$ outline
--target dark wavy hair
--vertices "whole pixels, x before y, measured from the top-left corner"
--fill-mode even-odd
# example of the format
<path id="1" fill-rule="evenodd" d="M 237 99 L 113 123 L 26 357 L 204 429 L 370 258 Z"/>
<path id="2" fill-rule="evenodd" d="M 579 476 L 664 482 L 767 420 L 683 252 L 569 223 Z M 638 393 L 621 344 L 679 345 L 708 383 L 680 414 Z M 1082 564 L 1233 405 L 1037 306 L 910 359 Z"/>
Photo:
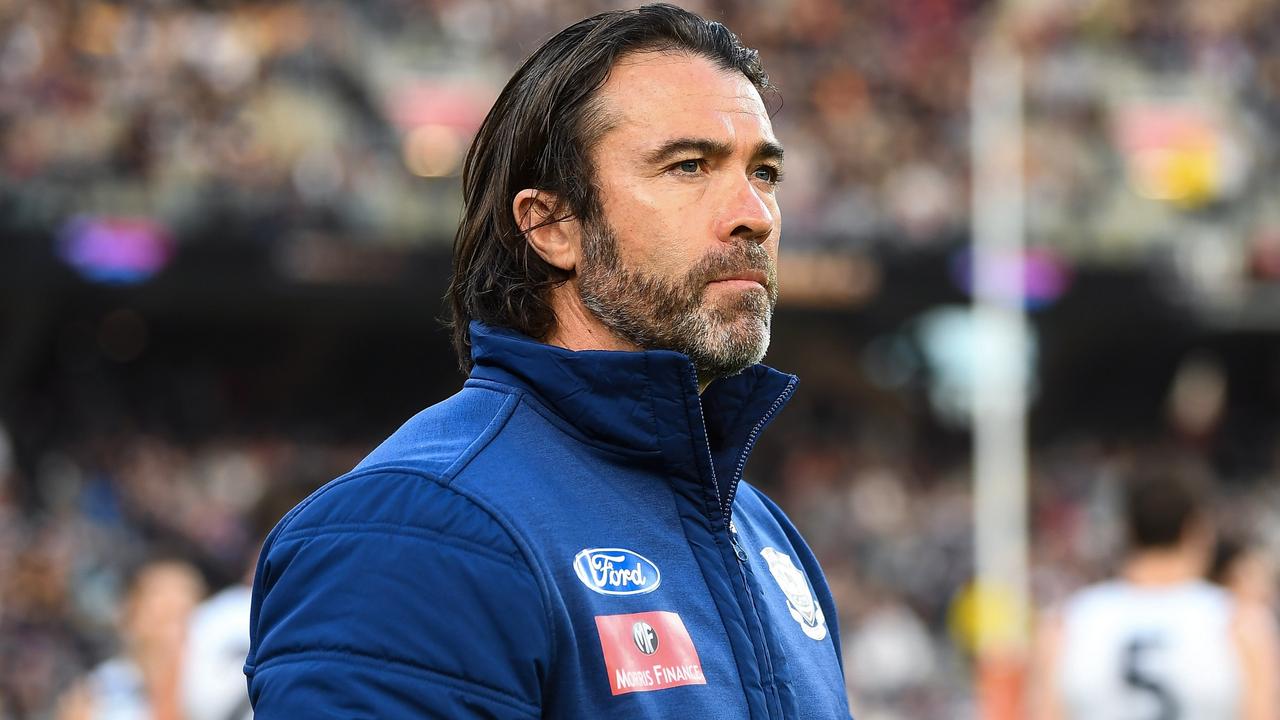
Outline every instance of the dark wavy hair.
<path id="1" fill-rule="evenodd" d="M 1177 467 L 1172 459 L 1150 459 L 1142 469 L 1131 472 L 1124 487 L 1124 511 L 1130 548 L 1135 551 L 1169 548 L 1178 544 L 1193 523 L 1210 521 L 1207 481 L 1189 467 Z"/>
<path id="2" fill-rule="evenodd" d="M 620 56 L 643 51 L 686 53 L 709 59 L 725 69 L 739 71 L 763 94 L 772 89 L 755 50 L 745 47 L 727 27 L 672 5 L 655 3 L 634 10 L 600 13 L 564 29 L 536 50 L 507 83 L 479 129 L 467 155 L 463 170 L 463 213 L 454 244 L 453 273 L 448 292 L 451 329 L 461 368 L 467 373 L 472 365 L 468 325 L 473 320 L 510 328 L 541 340 L 554 330 L 556 319 L 549 302 L 550 291 L 572 275 L 547 263 L 532 250 L 513 218 L 512 205 L 517 192 L 532 187 L 555 197 L 549 223 L 577 217 L 587 222 L 598 218 L 599 205 L 589 151 L 610 127 L 610 119 L 595 98 Z"/>

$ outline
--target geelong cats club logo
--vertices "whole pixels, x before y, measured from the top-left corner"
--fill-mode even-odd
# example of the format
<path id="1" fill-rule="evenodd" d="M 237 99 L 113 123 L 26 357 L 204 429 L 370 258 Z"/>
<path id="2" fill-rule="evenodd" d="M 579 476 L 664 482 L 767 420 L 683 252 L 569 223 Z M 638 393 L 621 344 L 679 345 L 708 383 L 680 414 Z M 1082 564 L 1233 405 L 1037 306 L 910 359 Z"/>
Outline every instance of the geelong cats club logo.
<path id="1" fill-rule="evenodd" d="M 639 554 L 623 548 L 582 549 L 575 557 L 573 563 L 576 575 L 588 588 L 600 594 L 617 596 L 636 595 L 651 592 L 657 589 L 661 580 L 660 572 L 655 564 Z"/>
<path id="2" fill-rule="evenodd" d="M 771 547 L 766 547 L 760 552 L 767 562 L 771 573 L 784 593 L 790 613 L 807 636 L 815 640 L 822 640 L 827 634 L 824 614 L 814 598 L 804 573 L 795 566 L 790 556 L 780 552 Z"/>

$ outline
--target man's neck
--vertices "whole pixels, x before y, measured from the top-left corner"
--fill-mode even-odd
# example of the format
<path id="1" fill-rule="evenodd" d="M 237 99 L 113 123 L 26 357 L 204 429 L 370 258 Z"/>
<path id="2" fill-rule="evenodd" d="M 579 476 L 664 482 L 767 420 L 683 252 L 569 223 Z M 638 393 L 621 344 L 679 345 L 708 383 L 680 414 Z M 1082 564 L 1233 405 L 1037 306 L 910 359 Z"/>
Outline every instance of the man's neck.
<path id="1" fill-rule="evenodd" d="M 581 301 L 580 297 L 565 285 L 553 292 L 552 304 L 556 317 L 556 326 L 543 342 L 573 351 L 592 350 L 627 351 L 638 351 L 642 348 L 619 337 L 599 320 Z M 710 383 L 710 379 L 703 380 L 700 373 L 698 392 L 702 393 Z"/>
<path id="2" fill-rule="evenodd" d="M 1176 585 L 1200 578 L 1203 572 L 1202 563 L 1195 553 L 1181 547 L 1166 549 L 1141 551 L 1136 553 L 1127 561 L 1121 574 L 1123 578 L 1134 585 L 1152 587 Z"/>
<path id="3" fill-rule="evenodd" d="M 546 343 L 575 351 L 590 350 L 635 351 L 641 348 L 619 337 L 602 323 L 582 302 L 580 298 L 566 286 L 562 286 L 553 292 L 552 305 L 556 318 L 556 324 L 551 333 L 544 339 Z"/>

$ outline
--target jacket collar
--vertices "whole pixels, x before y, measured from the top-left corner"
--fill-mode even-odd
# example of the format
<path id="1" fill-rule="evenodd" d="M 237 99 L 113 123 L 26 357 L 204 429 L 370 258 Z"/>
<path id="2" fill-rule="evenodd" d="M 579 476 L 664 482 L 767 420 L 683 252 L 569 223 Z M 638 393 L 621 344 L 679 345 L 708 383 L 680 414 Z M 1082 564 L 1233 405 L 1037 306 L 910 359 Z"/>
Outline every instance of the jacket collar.
<path id="1" fill-rule="evenodd" d="M 697 472 L 709 450 L 716 476 L 736 484 L 747 456 L 760 432 L 792 394 L 797 378 L 758 364 L 735 376 L 715 381 L 699 396 L 695 371 L 689 357 L 673 351 L 572 351 L 533 340 L 515 331 L 474 322 L 470 326 L 474 366 L 470 378 L 512 385 L 529 393 L 591 441 L 616 448 L 644 452 L 662 452 L 671 467 Z"/>

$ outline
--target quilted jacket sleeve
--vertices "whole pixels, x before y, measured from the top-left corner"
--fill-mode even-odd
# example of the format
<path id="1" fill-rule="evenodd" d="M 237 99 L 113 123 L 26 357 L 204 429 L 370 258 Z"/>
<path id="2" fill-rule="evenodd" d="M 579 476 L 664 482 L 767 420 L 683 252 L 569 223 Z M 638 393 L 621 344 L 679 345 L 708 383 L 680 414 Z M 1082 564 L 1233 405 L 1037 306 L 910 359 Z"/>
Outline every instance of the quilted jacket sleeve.
<path id="1" fill-rule="evenodd" d="M 339 479 L 320 491 L 283 520 L 265 543 L 255 580 L 250 652 L 245 667 L 256 717 L 262 720 L 309 718 L 538 718 L 552 635 L 540 585 L 511 536 L 491 515 L 467 498 L 435 480 L 414 474 L 380 471 Z"/>

